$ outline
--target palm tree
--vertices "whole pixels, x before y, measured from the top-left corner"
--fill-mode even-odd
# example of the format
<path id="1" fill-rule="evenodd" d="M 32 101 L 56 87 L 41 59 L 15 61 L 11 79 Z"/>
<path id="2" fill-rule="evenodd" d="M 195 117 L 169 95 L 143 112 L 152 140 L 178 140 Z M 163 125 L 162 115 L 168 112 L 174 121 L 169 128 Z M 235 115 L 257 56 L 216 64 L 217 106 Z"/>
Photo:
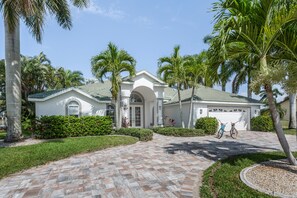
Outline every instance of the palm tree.
<path id="1" fill-rule="evenodd" d="M 181 89 L 187 87 L 187 82 L 186 71 L 184 65 L 185 61 L 183 57 L 180 54 L 180 46 L 178 45 L 174 47 L 174 50 L 170 57 L 163 57 L 159 58 L 158 63 L 158 67 L 159 67 L 157 72 L 159 77 L 166 82 L 171 86 L 177 86 L 179 104 L 180 114 L 180 118 L 182 125 L 183 129 L 185 126 L 183 119 L 181 96 L 180 93 Z"/>
<path id="2" fill-rule="evenodd" d="M 296 117 L 296 98 L 297 94 L 295 93 L 293 94 L 289 94 L 290 110 L 289 126 L 287 127 L 290 129 L 295 129 L 297 128 Z"/>
<path id="3" fill-rule="evenodd" d="M 70 29 L 72 25 L 71 21 L 70 8 L 67 0 L 46 0 L 42 1 L 30 0 L 20 0 L 16 1 L 8 0 L 0 0 L 0 10 L 3 14 L 5 34 L 5 53 L 6 75 L 6 100 L 7 112 L 7 134 L 5 141 L 11 142 L 12 141 L 17 141 L 22 137 L 21 124 L 21 75 L 20 52 L 20 19 L 22 19 L 38 42 L 41 42 L 43 29 L 46 15 L 50 14 L 55 16 L 60 26 L 66 29 Z M 81 8 L 86 6 L 88 0 L 70 0 L 73 5 Z"/>
<path id="4" fill-rule="evenodd" d="M 59 67 L 61 68 L 57 69 L 55 74 L 57 78 L 56 77 L 57 82 L 56 84 L 56 88 L 67 88 L 75 86 L 79 86 L 84 84 L 84 78 L 82 72 L 78 71 L 73 71 L 65 69 L 63 67 Z"/>
<path id="5" fill-rule="evenodd" d="M 5 60 L 3 59 L 1 60 L 0 61 L 0 112 L 4 111 L 6 109 L 5 94 Z"/>
<path id="6" fill-rule="evenodd" d="M 284 31 L 283 36 L 278 39 L 280 41 L 280 45 L 287 50 L 278 49 L 281 53 L 277 53 L 275 59 L 280 61 L 282 65 L 286 65 L 287 77 L 284 83 L 286 85 L 287 89 L 288 90 L 286 90 L 289 95 L 290 109 L 290 116 L 288 129 L 296 129 L 297 127 L 296 114 L 296 101 L 297 83 L 295 79 L 297 74 L 297 25 L 293 26 L 295 27 L 288 28 L 288 29 Z"/>
<path id="7" fill-rule="evenodd" d="M 46 82 L 45 78 L 48 71 L 49 67 L 51 67 L 50 62 L 46 55 L 41 52 L 39 55 L 32 57 L 21 56 L 21 67 L 22 77 L 21 75 L 22 83 L 22 96 L 26 101 L 29 94 L 45 91 L 46 83 Z"/>
<path id="8" fill-rule="evenodd" d="M 195 90 L 200 82 L 200 85 L 203 81 L 204 77 L 203 75 L 206 67 L 208 67 L 207 62 L 207 52 L 204 51 L 197 55 L 187 56 L 185 58 L 185 63 L 186 71 L 188 79 L 187 79 L 189 83 L 192 88 L 191 98 L 190 105 L 189 116 L 188 123 L 187 127 L 190 128 L 191 126 L 192 119 L 193 105 Z"/>
<path id="9" fill-rule="evenodd" d="M 217 81 L 222 85 L 222 91 L 226 91 L 226 86 L 229 81 L 231 81 L 231 77 L 234 76 L 232 83 L 232 93 L 237 94 L 241 85 L 247 84 L 247 95 L 250 99 L 252 97 L 252 93 L 250 85 L 251 83 L 251 73 L 254 68 L 253 61 L 252 57 L 239 57 L 231 59 L 227 57 L 227 51 L 226 47 L 222 42 L 222 35 L 209 35 L 204 38 L 204 42 L 210 45 L 208 51 L 209 57 L 209 61 L 213 68 L 213 70 L 218 70 L 218 77 Z"/>
<path id="10" fill-rule="evenodd" d="M 99 54 L 91 58 L 92 71 L 93 75 L 100 80 L 103 81 L 103 78 L 108 76 L 112 84 L 111 90 L 112 98 L 114 101 L 116 111 L 115 113 L 116 121 L 116 125 L 118 129 L 121 125 L 121 122 L 119 109 L 118 100 L 120 89 L 121 81 L 122 83 L 121 73 L 128 72 L 130 76 L 135 75 L 135 68 L 136 62 L 134 58 L 124 50 L 119 50 L 117 46 L 110 42 L 108 45 L 107 49 L 103 51 Z"/>
<path id="11" fill-rule="evenodd" d="M 246 56 L 251 55 L 258 60 L 257 76 L 253 80 L 253 86 L 256 90 L 261 86 L 263 86 L 266 92 L 270 111 L 277 135 L 284 151 L 288 158 L 289 162 L 293 165 L 297 165 L 296 160 L 292 154 L 282 128 L 273 95 L 272 86 L 275 83 L 286 77 L 282 76 L 277 68 L 283 65 L 277 65 L 277 66 L 270 61 L 270 57 L 273 53 L 276 46 L 281 46 L 279 43 L 278 38 L 282 37 L 283 30 L 285 30 L 297 22 L 297 11 L 296 2 L 288 1 L 266 0 L 226 0 L 215 3 L 214 8 L 217 12 L 216 19 L 216 29 L 219 34 L 223 35 L 223 43 L 227 46 L 228 56 L 235 58 L 243 55 Z"/>

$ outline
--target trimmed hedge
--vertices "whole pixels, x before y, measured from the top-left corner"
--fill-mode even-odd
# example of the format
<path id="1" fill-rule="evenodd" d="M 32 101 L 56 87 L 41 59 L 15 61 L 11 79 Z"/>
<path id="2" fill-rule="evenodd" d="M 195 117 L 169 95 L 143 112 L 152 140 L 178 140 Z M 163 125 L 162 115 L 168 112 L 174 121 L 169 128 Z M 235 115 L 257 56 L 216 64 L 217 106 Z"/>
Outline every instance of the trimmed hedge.
<path id="1" fill-rule="evenodd" d="M 216 118 L 210 117 L 202 117 L 204 118 L 200 118 L 196 120 L 195 127 L 196 129 L 200 129 L 204 130 L 206 134 L 213 135 L 217 132 L 219 125 L 219 124 Z"/>
<path id="2" fill-rule="evenodd" d="M 270 116 L 263 116 L 265 115 L 261 116 L 255 117 L 251 119 L 251 129 L 254 131 L 263 131 L 267 132 L 275 130 L 274 129 L 274 127 L 273 122 Z"/>
<path id="3" fill-rule="evenodd" d="M 153 139 L 153 131 L 149 129 L 137 128 L 121 128 L 119 129 L 114 131 L 114 134 L 119 135 L 126 135 L 139 138 L 140 141 L 149 141 Z"/>
<path id="4" fill-rule="evenodd" d="M 100 116 L 84 116 L 79 118 L 72 116 L 42 116 L 37 122 L 35 129 L 35 134 L 37 138 L 47 139 L 58 138 L 72 137 L 85 136 L 90 136 L 109 135 L 112 131 L 112 121 L 110 117 Z"/>
<path id="5" fill-rule="evenodd" d="M 198 129 L 190 129 L 184 128 L 168 127 L 160 128 L 162 127 L 158 128 L 153 128 L 153 131 L 156 133 L 167 136 L 184 137 L 188 137 L 203 136 L 205 135 L 204 130 Z"/>

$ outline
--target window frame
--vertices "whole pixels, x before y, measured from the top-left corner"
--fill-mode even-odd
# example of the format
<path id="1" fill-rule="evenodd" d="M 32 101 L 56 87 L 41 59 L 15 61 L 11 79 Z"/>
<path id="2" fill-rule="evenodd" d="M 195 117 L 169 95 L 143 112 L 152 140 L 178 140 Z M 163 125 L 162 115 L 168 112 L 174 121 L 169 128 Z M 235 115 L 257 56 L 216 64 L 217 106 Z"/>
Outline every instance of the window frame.
<path id="1" fill-rule="evenodd" d="M 72 99 L 74 98 L 70 99 L 69 100 L 66 104 L 65 107 L 65 112 L 66 110 L 65 114 L 68 116 L 82 117 L 81 116 L 81 105 L 80 101 L 79 101 L 76 99 Z M 68 107 L 77 107 L 77 114 L 70 114 L 69 110 L 71 109 Z"/>

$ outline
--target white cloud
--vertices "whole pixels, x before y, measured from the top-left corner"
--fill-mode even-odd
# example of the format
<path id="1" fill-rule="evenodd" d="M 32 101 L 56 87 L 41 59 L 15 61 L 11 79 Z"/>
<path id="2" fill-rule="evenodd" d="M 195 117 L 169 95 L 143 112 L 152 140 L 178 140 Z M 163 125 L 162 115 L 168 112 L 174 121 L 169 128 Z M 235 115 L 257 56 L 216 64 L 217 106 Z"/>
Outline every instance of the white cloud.
<path id="1" fill-rule="evenodd" d="M 98 5 L 92 0 L 90 0 L 89 6 L 83 10 L 90 13 L 91 13 L 100 15 L 106 17 L 114 19 L 123 19 L 126 15 L 127 14 L 123 11 L 117 8 L 113 5 L 112 5 L 108 8 L 104 8 Z"/>
<path id="2" fill-rule="evenodd" d="M 138 16 L 134 21 L 139 24 L 142 25 L 146 26 L 150 26 L 153 25 L 153 21 L 149 18 L 144 16 Z"/>

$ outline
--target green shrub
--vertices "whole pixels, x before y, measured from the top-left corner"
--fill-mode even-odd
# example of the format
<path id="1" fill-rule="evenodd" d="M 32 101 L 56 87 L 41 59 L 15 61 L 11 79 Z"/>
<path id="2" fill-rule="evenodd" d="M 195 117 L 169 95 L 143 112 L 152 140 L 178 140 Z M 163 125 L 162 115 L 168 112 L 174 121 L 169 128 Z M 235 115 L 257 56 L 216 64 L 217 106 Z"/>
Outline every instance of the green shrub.
<path id="1" fill-rule="evenodd" d="M 153 129 L 155 133 L 161 134 L 167 136 L 184 137 L 190 137 L 201 136 L 205 135 L 204 131 L 200 129 L 191 129 L 183 128 L 169 127 L 165 127 L 163 128 L 155 128 Z"/>
<path id="2" fill-rule="evenodd" d="M 270 116 L 263 116 L 265 115 L 261 116 L 255 117 L 251 119 L 251 129 L 254 131 L 263 131 L 267 132 L 269 131 L 273 131 L 274 128 L 272 120 Z"/>
<path id="3" fill-rule="evenodd" d="M 42 116 L 37 122 L 35 129 L 35 133 L 36 137 L 45 139 L 56 138 L 74 137 L 83 136 L 89 136 L 108 135 L 112 132 L 112 121 L 110 117 L 100 116 L 84 116 L 79 118 L 72 116 Z"/>
<path id="4" fill-rule="evenodd" d="M 200 129 L 204 130 L 206 134 L 212 135 L 216 133 L 218 129 L 219 124 L 216 118 L 210 117 L 202 117 L 204 118 L 200 118 L 196 120 L 195 127 L 196 129 Z"/>
<path id="5" fill-rule="evenodd" d="M 26 136 L 32 136 L 33 130 L 34 128 L 33 127 L 34 119 L 32 122 L 32 120 L 28 118 L 24 118 L 26 119 L 22 120 L 21 126 L 22 128 L 22 134 Z"/>
<path id="6" fill-rule="evenodd" d="M 120 128 L 114 132 L 114 134 L 121 135 L 126 135 L 139 138 L 140 141 L 149 141 L 153 139 L 153 131 L 149 129 L 137 128 Z"/>

